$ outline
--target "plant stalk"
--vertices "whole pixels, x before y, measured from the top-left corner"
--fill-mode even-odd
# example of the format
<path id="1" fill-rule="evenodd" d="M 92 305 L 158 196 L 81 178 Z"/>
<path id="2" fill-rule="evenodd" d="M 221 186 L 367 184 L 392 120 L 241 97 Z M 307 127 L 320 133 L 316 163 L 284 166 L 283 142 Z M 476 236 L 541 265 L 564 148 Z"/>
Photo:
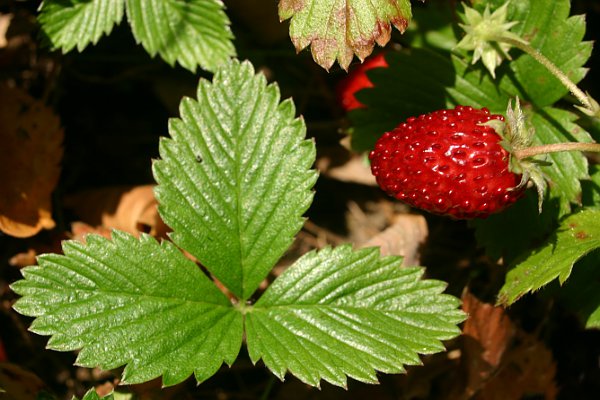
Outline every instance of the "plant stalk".
<path id="1" fill-rule="evenodd" d="M 521 149 L 514 151 L 513 155 L 519 159 L 529 158 L 538 155 L 560 152 L 571 151 L 576 151 L 600 153 L 600 144 L 596 143 L 588 143 L 571 142 L 567 143 L 557 143 L 530 147 Z"/>
<path id="2" fill-rule="evenodd" d="M 597 112 L 587 94 L 585 93 L 569 79 L 567 75 L 561 71 L 558 67 L 536 49 L 535 49 L 525 42 L 511 38 L 503 37 L 499 37 L 495 40 L 510 44 L 518 48 L 534 58 L 537 61 L 550 71 L 563 85 L 577 98 L 586 109 L 593 113 Z"/>

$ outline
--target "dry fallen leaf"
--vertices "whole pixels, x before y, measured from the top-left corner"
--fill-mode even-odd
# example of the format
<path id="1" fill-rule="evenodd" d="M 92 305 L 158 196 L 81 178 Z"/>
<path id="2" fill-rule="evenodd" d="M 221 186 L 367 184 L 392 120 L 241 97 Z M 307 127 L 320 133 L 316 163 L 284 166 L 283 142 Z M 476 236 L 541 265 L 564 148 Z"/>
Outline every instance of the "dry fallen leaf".
<path id="1" fill-rule="evenodd" d="M 84 223 L 103 228 L 106 230 L 117 229 L 136 235 L 140 232 L 145 232 L 156 237 L 166 237 L 167 228 L 158 214 L 157 202 L 154 196 L 152 184 L 134 187 L 124 186 L 111 187 L 90 190 L 69 196 L 64 203 L 65 207 L 72 209 Z"/>
<path id="2" fill-rule="evenodd" d="M 0 48 L 2 48 L 6 47 L 8 42 L 6 36 L 7 31 L 13 16 L 11 15 L 13 14 L 0 14 Z"/>
<path id="3" fill-rule="evenodd" d="M 503 360 L 501 369 L 486 384 L 479 393 L 478 400 L 518 400 L 533 395 L 542 395 L 545 400 L 556 400 L 558 390 L 554 380 L 556 373 L 556 366 L 551 351 L 535 337 L 521 332 L 519 336 L 519 344 L 508 352 Z"/>
<path id="4" fill-rule="evenodd" d="M 484 303 L 465 290 L 462 297 L 463 308 L 469 315 L 463 329 L 463 346 L 462 363 L 466 376 L 465 386 L 452 399 L 503 400 L 519 400 L 529 395 L 543 395 L 546 400 L 556 399 L 557 388 L 554 382 L 556 367 L 551 351 L 536 337 L 516 328 L 505 313 L 503 308 Z"/>
<path id="5" fill-rule="evenodd" d="M 470 315 L 463 327 L 463 338 L 464 342 L 463 351 L 464 360 L 469 361 L 465 364 L 467 375 L 465 394 L 470 397 L 482 387 L 498 367 L 507 347 L 515 335 L 515 328 L 502 307 L 496 307 L 491 304 L 483 303 L 467 291 L 462 294 L 463 310 Z"/>
<path id="6" fill-rule="evenodd" d="M 100 235 L 108 239 L 112 238 L 111 237 L 111 230 L 102 226 L 95 227 L 79 221 L 71 223 L 71 231 L 72 239 L 85 243 L 85 237 L 90 234 L 95 234 Z"/>
<path id="7" fill-rule="evenodd" d="M 386 229 L 362 245 L 365 247 L 376 246 L 380 246 L 382 256 L 397 255 L 403 256 L 403 266 L 415 266 L 420 264 L 420 250 L 428 236 L 428 229 L 426 220 L 422 215 L 402 214 L 397 214 L 391 226 Z"/>
<path id="8" fill-rule="evenodd" d="M 0 85 L 0 159 L 0 228 L 4 233 L 17 237 L 27 237 L 35 235 L 42 229 L 51 229 L 56 225 L 51 216 L 51 194 L 55 187 L 59 177 L 63 135 L 59 119 L 49 108 L 20 89 Z"/>
<path id="9" fill-rule="evenodd" d="M 318 170 L 325 176 L 344 182 L 350 182 L 362 184 L 370 186 L 377 186 L 377 182 L 372 174 L 368 163 L 362 155 L 353 154 L 341 164 L 334 163 L 347 154 L 347 150 L 343 149 L 336 150 L 338 151 L 333 150 L 318 159 L 316 165 Z"/>
<path id="10" fill-rule="evenodd" d="M 50 238 L 44 238 L 44 240 L 34 240 L 30 243 L 31 247 L 25 251 L 14 255 L 8 261 L 10 266 L 21 268 L 37 264 L 36 256 L 46 253 L 62 253 L 61 241 L 68 239 L 77 240 L 85 244 L 87 234 L 97 234 L 109 239 L 111 238 L 111 229 L 103 226 L 93 226 L 80 221 L 71 222 L 71 232 L 57 233 L 50 236 Z"/>

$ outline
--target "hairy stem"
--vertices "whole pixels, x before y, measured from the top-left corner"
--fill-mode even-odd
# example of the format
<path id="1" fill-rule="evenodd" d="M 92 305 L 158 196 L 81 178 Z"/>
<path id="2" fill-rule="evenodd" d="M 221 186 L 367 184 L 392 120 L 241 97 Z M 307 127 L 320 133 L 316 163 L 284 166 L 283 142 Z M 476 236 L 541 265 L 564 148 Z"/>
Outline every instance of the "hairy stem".
<path id="1" fill-rule="evenodd" d="M 500 37 L 495 40 L 513 45 L 531 56 L 550 71 L 581 103 L 584 107 L 592 112 L 596 112 L 587 94 L 580 89 L 555 65 L 547 58 L 537 50 L 532 47 L 528 44 L 522 41 L 516 39 L 504 37 Z"/>
<path id="2" fill-rule="evenodd" d="M 600 153 L 600 144 L 596 143 L 587 143 L 572 142 L 568 143 L 557 143 L 530 147 L 516 150 L 513 155 L 519 159 L 522 159 L 538 155 L 552 153 L 570 151 L 574 151 L 591 152 Z"/>

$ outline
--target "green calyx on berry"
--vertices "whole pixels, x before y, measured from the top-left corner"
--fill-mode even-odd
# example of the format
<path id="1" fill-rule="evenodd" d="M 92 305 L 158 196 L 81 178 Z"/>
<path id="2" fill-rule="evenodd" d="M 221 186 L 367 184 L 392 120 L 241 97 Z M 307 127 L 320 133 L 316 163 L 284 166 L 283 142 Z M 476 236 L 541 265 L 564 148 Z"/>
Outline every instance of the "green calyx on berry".
<path id="1" fill-rule="evenodd" d="M 510 155 L 509 171 L 521 175 L 521 181 L 515 189 L 531 185 L 536 188 L 538 195 L 538 206 L 541 214 L 543 200 L 547 186 L 547 182 L 539 166 L 550 165 L 545 161 L 533 157 L 559 152 L 576 151 L 600 153 L 600 143 L 571 142 L 547 144 L 536 146 L 532 146 L 534 130 L 526 127 L 526 118 L 520 106 L 519 98 L 516 98 L 514 110 L 510 100 L 506 114 L 506 121 L 490 121 L 485 124 L 492 127 L 504 139 L 499 143 Z"/>
<path id="2" fill-rule="evenodd" d="M 520 102 L 517 96 L 515 102 L 515 106 L 513 110 L 512 103 L 510 100 L 507 108 L 505 121 L 493 120 L 484 124 L 492 127 L 502 139 L 500 145 L 510 154 L 509 169 L 513 173 L 521 175 L 521 180 L 515 190 L 531 185 L 536 188 L 538 196 L 538 209 L 541 214 L 545 192 L 547 188 L 547 183 L 540 168 L 541 165 L 548 165 L 545 161 L 536 159 L 531 156 L 521 156 L 522 150 L 531 148 L 533 137 L 535 132 L 533 128 L 528 128 L 526 122 L 526 118 L 520 106 Z"/>
<path id="3" fill-rule="evenodd" d="M 488 5 L 482 14 L 473 8 L 464 5 L 464 23 L 458 24 L 465 30 L 466 34 L 463 38 L 456 46 L 456 48 L 468 51 L 474 51 L 472 63 L 474 64 L 481 59 L 483 63 L 495 79 L 495 70 L 501 63 L 505 59 L 511 59 L 508 53 L 513 45 L 502 40 L 516 41 L 527 45 L 527 42 L 519 36 L 511 32 L 510 29 L 519 22 L 516 21 L 506 22 L 507 14 L 508 2 L 491 13 Z"/>

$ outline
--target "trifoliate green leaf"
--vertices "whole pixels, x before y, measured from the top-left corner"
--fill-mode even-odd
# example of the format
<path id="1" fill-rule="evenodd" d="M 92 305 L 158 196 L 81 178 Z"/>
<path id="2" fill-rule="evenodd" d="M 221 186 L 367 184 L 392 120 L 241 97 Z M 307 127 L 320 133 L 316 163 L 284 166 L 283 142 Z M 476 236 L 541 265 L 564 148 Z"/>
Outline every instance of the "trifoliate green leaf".
<path id="1" fill-rule="evenodd" d="M 451 339 L 460 333 L 456 325 L 464 319 L 464 314 L 457 308 L 460 300 L 442 293 L 446 284 L 433 280 L 421 280 L 423 270 L 419 268 L 400 268 L 401 259 L 397 257 L 380 257 L 377 247 L 353 251 L 350 246 L 345 245 L 334 249 L 329 248 L 306 254 L 276 279 L 254 306 L 246 311 L 246 330 L 248 351 L 253 363 L 261 359 L 276 376 L 283 380 L 287 370 L 307 384 L 318 386 L 322 379 L 345 388 L 347 377 L 370 383 L 377 382 L 377 371 L 388 373 L 404 372 L 404 365 L 417 365 L 421 363 L 418 354 L 430 354 L 444 350 L 441 340 Z"/>
<path id="2" fill-rule="evenodd" d="M 310 205 L 313 195 L 311 189 L 316 179 L 316 172 L 310 169 L 315 159 L 314 142 L 305 139 L 305 127 L 302 120 L 295 118 L 295 107 L 289 99 L 281 103 L 277 85 L 267 85 L 264 75 L 255 75 L 251 64 L 235 61 L 216 73 L 211 83 L 203 79 L 198 86 L 197 101 L 187 98 L 182 101 L 180 108 L 181 119 L 171 120 L 169 129 L 172 139 L 162 140 L 160 146 L 161 161 L 154 163 L 154 174 L 159 185 L 156 190 L 163 219 L 174 230 L 172 237 L 173 241 L 192 254 L 234 294 L 243 299 L 249 298 L 292 242 L 294 236 L 303 225 L 302 215 Z"/>
<path id="3" fill-rule="evenodd" d="M 110 33 L 114 25 L 120 23 L 123 17 L 125 0 L 76 0 L 70 1 L 46 0 L 42 2 L 39 18 L 43 35 L 53 49 L 61 49 L 65 53 L 76 47 L 78 51 L 82 51 L 89 43 L 96 44 L 102 35 Z"/>
<path id="4" fill-rule="evenodd" d="M 110 240 L 94 235 L 88 236 L 86 245 L 75 241 L 63 242 L 64 255 L 46 254 L 38 258 L 39 266 L 28 267 L 22 270 L 24 278 L 11 286 L 14 291 L 23 296 L 13 307 L 24 315 L 37 317 L 29 329 L 35 333 L 52 336 L 48 342 L 48 348 L 61 351 L 81 349 L 76 361 L 78 365 L 109 370 L 125 365 L 123 382 L 133 384 L 147 381 L 162 375 L 164 385 L 171 385 L 181 382 L 194 373 L 199 382 L 213 375 L 224 361 L 230 365 L 235 359 L 241 346 L 243 325 L 241 313 L 234 309 L 228 299 L 198 267 L 169 242 L 157 243 L 151 236 L 143 235 L 139 240 L 128 234 L 115 231 Z"/>
<path id="5" fill-rule="evenodd" d="M 279 14 L 281 21 L 291 18 L 290 27 L 290 37 L 296 49 L 300 51 L 310 45 L 314 60 L 328 71 L 337 59 L 342 68 L 347 70 L 355 54 L 362 60 L 371 53 L 376 42 L 382 47 L 390 40 L 392 25 L 403 33 L 411 18 L 410 0 L 279 0 Z"/>
<path id="6" fill-rule="evenodd" d="M 574 214 L 562 220 L 559 227 L 549 240 L 542 246 L 520 259 L 512 270 L 507 274 L 506 281 L 499 294 L 499 302 L 509 306 L 526 293 L 537 290 L 557 278 L 562 285 L 571 273 L 574 263 L 582 257 L 594 250 L 600 248 L 600 210 L 587 209 Z"/>
<path id="7" fill-rule="evenodd" d="M 126 0 L 127 15 L 135 38 L 152 56 L 159 54 L 168 64 L 173 65 L 177 62 L 186 69 L 195 72 L 198 65 L 205 69 L 213 71 L 235 54 L 235 49 L 231 40 L 233 36 L 229 27 L 229 20 L 224 11 L 222 0 Z"/>

